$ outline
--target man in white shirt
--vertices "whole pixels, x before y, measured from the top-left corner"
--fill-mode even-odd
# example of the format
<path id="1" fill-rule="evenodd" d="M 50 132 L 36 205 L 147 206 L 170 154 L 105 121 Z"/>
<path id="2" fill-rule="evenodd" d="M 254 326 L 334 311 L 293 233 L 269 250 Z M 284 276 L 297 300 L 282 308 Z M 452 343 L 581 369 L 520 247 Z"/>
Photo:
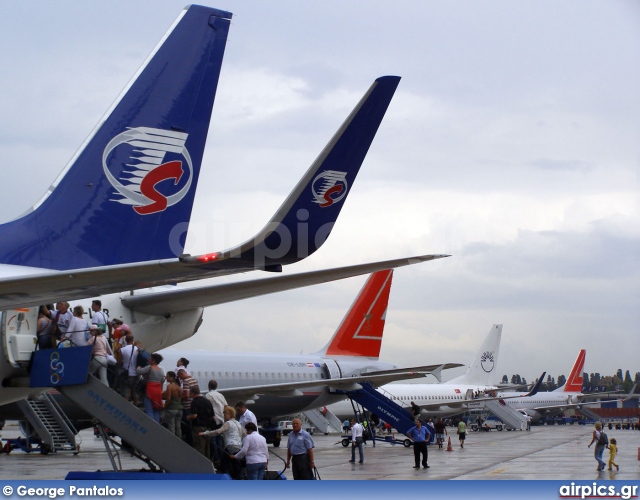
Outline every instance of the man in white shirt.
<path id="1" fill-rule="evenodd" d="M 268 449 L 266 439 L 257 432 L 257 426 L 252 422 L 248 422 L 245 427 L 247 434 L 243 442 L 242 448 L 234 455 L 230 455 L 230 458 L 238 460 L 244 457 L 246 461 L 247 480 L 262 480 L 268 463 Z"/>
<path id="2" fill-rule="evenodd" d="M 56 312 L 52 316 L 53 320 L 58 326 L 63 336 L 67 334 L 69 325 L 73 318 L 73 314 L 69 309 L 70 306 L 68 302 L 64 301 L 56 302 Z"/>
<path id="3" fill-rule="evenodd" d="M 208 387 L 209 391 L 205 395 L 206 398 L 210 400 L 214 409 L 215 419 L 217 426 L 221 426 L 224 422 L 223 414 L 224 408 L 227 404 L 226 398 L 220 393 L 216 390 L 218 385 L 216 380 L 209 380 Z"/>
<path id="4" fill-rule="evenodd" d="M 258 427 L 257 420 L 254 413 L 248 410 L 244 402 L 240 401 L 240 402 L 236 403 L 235 408 L 237 416 L 239 416 L 237 419 L 240 424 L 243 429 L 248 422 L 253 422 L 257 428 Z"/>
<path id="5" fill-rule="evenodd" d="M 91 308 L 93 312 L 91 320 L 92 324 L 98 325 L 100 329 L 104 333 L 106 338 L 111 342 L 111 332 L 108 315 L 102 310 L 101 300 L 93 300 Z"/>
<path id="6" fill-rule="evenodd" d="M 215 425 L 214 430 L 220 428 L 224 423 L 223 413 L 224 408 L 227 404 L 226 398 L 216 390 L 218 385 L 216 380 L 210 380 L 208 384 L 209 392 L 205 396 L 212 404 L 214 411 Z M 222 454 L 224 447 L 224 439 L 222 435 L 210 436 L 211 441 L 210 445 L 211 455 L 214 464 L 221 462 Z"/>
<path id="7" fill-rule="evenodd" d="M 355 463 L 355 450 L 357 446 L 359 453 L 359 462 L 361 465 L 364 461 L 363 444 L 363 433 L 364 427 L 352 417 L 351 422 L 352 441 L 351 456 L 351 460 L 348 462 Z"/>

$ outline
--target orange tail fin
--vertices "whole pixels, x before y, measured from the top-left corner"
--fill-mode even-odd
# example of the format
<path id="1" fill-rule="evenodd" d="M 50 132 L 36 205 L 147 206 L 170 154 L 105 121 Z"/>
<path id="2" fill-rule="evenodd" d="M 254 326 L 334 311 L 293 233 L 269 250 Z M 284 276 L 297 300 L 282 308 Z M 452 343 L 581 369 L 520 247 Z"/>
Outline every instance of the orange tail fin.
<path id="1" fill-rule="evenodd" d="M 569 376 L 566 383 L 562 389 L 563 392 L 582 392 L 583 380 L 582 374 L 586 356 L 586 350 L 582 349 L 579 354 Z"/>
<path id="2" fill-rule="evenodd" d="M 374 273 L 370 276 L 331 340 L 322 352 L 329 356 L 357 356 L 379 358 L 392 279 L 393 270 L 386 270 Z"/>

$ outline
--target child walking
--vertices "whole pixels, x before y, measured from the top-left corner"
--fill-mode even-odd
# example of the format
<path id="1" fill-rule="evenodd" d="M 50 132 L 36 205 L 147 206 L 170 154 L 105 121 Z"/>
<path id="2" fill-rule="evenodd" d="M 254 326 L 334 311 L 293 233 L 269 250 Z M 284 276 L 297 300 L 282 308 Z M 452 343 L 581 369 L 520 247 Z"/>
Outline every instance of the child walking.
<path id="1" fill-rule="evenodd" d="M 609 447 L 609 453 L 608 470 L 612 471 L 612 466 L 616 466 L 616 471 L 619 471 L 619 465 L 615 462 L 615 458 L 617 453 L 617 442 L 615 438 L 611 438 L 609 442 L 608 449 Z"/>

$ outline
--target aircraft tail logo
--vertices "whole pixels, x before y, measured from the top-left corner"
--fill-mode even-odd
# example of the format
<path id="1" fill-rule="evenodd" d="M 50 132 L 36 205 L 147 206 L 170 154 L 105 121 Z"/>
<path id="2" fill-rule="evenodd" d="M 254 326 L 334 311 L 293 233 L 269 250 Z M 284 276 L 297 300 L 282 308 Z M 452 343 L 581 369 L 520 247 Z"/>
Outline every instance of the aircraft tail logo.
<path id="1" fill-rule="evenodd" d="M 481 366 L 483 370 L 488 373 L 492 372 L 495 366 L 495 362 L 494 353 L 491 351 L 486 351 L 481 355 L 480 362 Z"/>
<path id="2" fill-rule="evenodd" d="M 182 200 L 189 190 L 193 176 L 193 164 L 185 143 L 188 137 L 187 133 L 144 127 L 136 127 L 123 132 L 110 141 L 104 151 L 102 161 L 105 175 L 120 197 L 111 201 L 134 206 L 133 210 L 141 216 L 160 212 Z M 126 161 L 118 179 L 110 172 L 109 163 L 115 163 Z M 167 155 L 182 158 L 165 161 Z M 126 154 L 126 160 L 119 159 Z M 172 190 L 173 194 L 165 194 Z"/>
<path id="3" fill-rule="evenodd" d="M 331 170 L 327 170 L 316 176 L 312 183 L 312 191 L 315 199 L 312 201 L 318 204 L 322 208 L 328 207 L 340 201 L 346 196 L 348 188 L 346 177 L 347 173 Z"/>
<path id="4" fill-rule="evenodd" d="M 365 284 L 328 345 L 320 352 L 329 356 L 357 356 L 378 358 L 380 352 L 392 279 L 393 270 L 386 270 L 373 273 Z"/>
<path id="5" fill-rule="evenodd" d="M 565 385 L 559 389 L 563 392 L 575 392 L 582 393 L 583 380 L 582 373 L 586 357 L 586 351 L 584 349 L 580 351 Z"/>

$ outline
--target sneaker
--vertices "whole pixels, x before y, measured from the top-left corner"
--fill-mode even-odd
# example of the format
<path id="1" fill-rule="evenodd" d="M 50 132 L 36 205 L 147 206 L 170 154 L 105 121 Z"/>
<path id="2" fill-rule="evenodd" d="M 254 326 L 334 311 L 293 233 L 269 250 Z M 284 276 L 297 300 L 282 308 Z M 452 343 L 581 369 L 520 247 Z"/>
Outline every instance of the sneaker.
<path id="1" fill-rule="evenodd" d="M 412 468 L 416 469 L 420 469 L 420 466 L 415 466 Z"/>
<path id="2" fill-rule="evenodd" d="M 425 465 L 424 468 L 427 469 L 431 467 L 429 465 Z"/>
<path id="3" fill-rule="evenodd" d="M 349 463 L 355 463 L 355 460 L 349 460 Z"/>
<path id="4" fill-rule="evenodd" d="M 363 461 L 359 461 L 359 464 L 363 464 L 365 462 Z"/>

